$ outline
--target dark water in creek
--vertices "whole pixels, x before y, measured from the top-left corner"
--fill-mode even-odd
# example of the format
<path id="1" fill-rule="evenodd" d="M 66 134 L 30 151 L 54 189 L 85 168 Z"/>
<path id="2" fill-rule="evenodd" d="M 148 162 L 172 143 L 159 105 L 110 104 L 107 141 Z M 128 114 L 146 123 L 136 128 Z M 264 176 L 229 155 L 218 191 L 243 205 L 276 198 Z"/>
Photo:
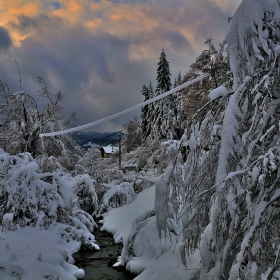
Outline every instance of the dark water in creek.
<path id="1" fill-rule="evenodd" d="M 100 248 L 100 251 L 91 252 L 87 251 L 80 251 L 74 255 L 75 265 L 84 270 L 85 272 L 85 276 L 82 280 L 133 280 L 136 276 L 129 273 L 123 267 L 113 268 L 112 266 L 117 262 L 117 258 L 121 253 L 121 244 L 115 244 L 113 238 L 110 234 L 96 230 L 94 233 L 96 241 Z"/>

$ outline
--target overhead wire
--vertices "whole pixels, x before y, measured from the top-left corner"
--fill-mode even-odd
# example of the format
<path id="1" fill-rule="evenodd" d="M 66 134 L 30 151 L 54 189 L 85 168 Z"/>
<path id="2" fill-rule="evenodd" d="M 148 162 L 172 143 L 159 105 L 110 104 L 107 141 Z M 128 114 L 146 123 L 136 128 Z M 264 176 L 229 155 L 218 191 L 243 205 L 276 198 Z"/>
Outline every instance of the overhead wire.
<path id="1" fill-rule="evenodd" d="M 169 91 L 155 97 L 139 104 L 125 110 L 107 117 L 101 119 L 90 123 L 72 128 L 59 131 L 55 132 L 46 133 L 42 133 L 41 132 L 40 137 L 51 137 L 59 135 L 67 134 L 68 133 L 75 132 L 95 126 L 106 122 L 110 120 L 114 119 L 130 112 L 138 109 L 153 102 L 157 101 L 180 90 L 200 81 L 204 79 L 210 75 L 208 74 L 204 74 L 173 89 Z"/>

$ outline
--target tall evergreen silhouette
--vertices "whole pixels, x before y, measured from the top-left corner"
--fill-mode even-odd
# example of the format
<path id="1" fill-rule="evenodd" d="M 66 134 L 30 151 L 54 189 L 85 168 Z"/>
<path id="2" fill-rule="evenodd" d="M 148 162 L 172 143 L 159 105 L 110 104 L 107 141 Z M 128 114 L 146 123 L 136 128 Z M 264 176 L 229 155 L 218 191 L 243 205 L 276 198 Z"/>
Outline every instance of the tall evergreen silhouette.
<path id="1" fill-rule="evenodd" d="M 169 63 L 166 58 L 166 55 L 163 49 L 162 50 L 159 60 L 157 70 L 157 79 L 156 96 L 170 90 L 172 86 L 171 81 L 171 75 L 169 65 Z"/>
<path id="2" fill-rule="evenodd" d="M 142 107 L 141 112 L 141 136 L 143 143 L 151 133 L 152 121 L 152 113 L 154 108 L 153 103 L 152 103 Z M 153 98 L 153 91 L 152 85 L 151 81 L 148 88 L 144 84 L 141 92 L 144 97 L 144 102 L 152 98 Z"/>
<path id="3" fill-rule="evenodd" d="M 175 106 L 174 97 L 175 96 L 171 95 L 162 99 L 155 103 L 155 107 L 153 117 L 151 136 L 152 139 L 157 139 L 161 140 L 163 139 L 172 138 L 171 132 L 170 128 L 171 129 L 174 117 L 173 114 L 173 107 Z M 171 75 L 169 66 L 169 62 L 167 60 L 164 50 L 162 50 L 159 59 L 157 70 L 157 85 L 155 93 L 156 96 L 164 93 L 172 89 L 171 79 Z"/>

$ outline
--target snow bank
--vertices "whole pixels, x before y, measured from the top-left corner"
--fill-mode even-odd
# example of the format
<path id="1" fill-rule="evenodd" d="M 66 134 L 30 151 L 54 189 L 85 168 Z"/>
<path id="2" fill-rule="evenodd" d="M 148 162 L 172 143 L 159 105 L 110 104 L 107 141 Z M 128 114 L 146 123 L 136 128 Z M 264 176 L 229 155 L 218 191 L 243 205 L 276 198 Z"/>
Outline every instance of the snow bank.
<path id="1" fill-rule="evenodd" d="M 175 280 L 187 279 L 187 270 L 182 263 L 180 253 L 180 248 L 181 242 L 177 243 L 171 244 L 169 235 L 167 239 L 160 239 L 158 235 L 157 223 L 154 210 L 155 192 L 155 185 L 138 194 L 135 200 L 131 203 L 112 210 L 104 215 L 103 224 L 101 230 L 105 230 L 113 234 L 115 242 L 123 242 L 124 246 L 121 257 L 119 257 L 119 262 L 114 266 L 125 265 L 128 270 L 139 275 L 134 279 L 141 280 L 157 280 L 159 279 L 164 280 L 177 279 Z M 188 258 L 187 266 L 189 270 L 196 269 L 199 265 L 199 259 L 197 251 L 191 258 Z M 175 235 L 171 235 L 171 239 L 175 240 Z"/>
<path id="2" fill-rule="evenodd" d="M 116 243 L 119 243 L 126 239 L 130 233 L 133 221 L 141 214 L 145 212 L 149 209 L 154 209 L 155 188 L 154 186 L 149 188 L 138 194 L 136 198 L 132 203 L 113 209 L 104 215 L 103 218 L 101 230 L 105 230 L 110 233 L 114 235 L 114 239 Z"/>
<path id="3" fill-rule="evenodd" d="M 157 232 L 156 219 L 154 215 L 145 220 L 135 224 L 130 236 L 130 242 L 125 243 L 125 246 L 122 253 L 122 258 L 128 258 L 126 261 L 126 268 L 133 273 L 140 274 L 134 279 L 137 280 L 158 280 L 156 279 L 167 280 L 173 279 L 180 280 L 187 279 L 188 272 L 182 263 L 180 255 L 180 250 L 181 242 L 172 244 L 169 239 L 159 239 Z M 187 266 L 189 270 L 198 266 L 197 260 L 199 260 L 198 256 L 196 253 L 192 258 L 192 262 L 188 261 Z M 133 249 L 133 254 L 129 255 L 124 255 L 132 251 Z M 172 235 L 172 240 L 175 240 L 175 235 Z"/>
<path id="4" fill-rule="evenodd" d="M 36 228 L 29 227 L 12 232 L 8 231 L 0 233 L 0 279 L 15 279 L 28 280 L 32 279 L 36 280 L 45 279 L 62 279 L 72 280 L 79 279 L 84 277 L 84 271 L 66 261 L 68 256 L 62 237 L 61 239 L 59 230 L 55 227 L 51 227 L 47 230 L 38 231 Z M 67 243 L 67 246 L 69 251 L 78 249 L 77 246 L 74 242 Z"/>

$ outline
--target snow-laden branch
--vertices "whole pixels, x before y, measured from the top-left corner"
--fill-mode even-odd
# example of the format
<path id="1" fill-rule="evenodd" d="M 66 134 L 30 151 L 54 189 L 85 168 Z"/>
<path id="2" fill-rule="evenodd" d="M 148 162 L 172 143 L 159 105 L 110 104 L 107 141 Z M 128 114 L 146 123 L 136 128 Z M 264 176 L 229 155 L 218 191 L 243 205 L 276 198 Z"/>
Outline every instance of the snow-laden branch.
<path id="1" fill-rule="evenodd" d="M 140 108 L 151 103 L 155 101 L 157 101 L 180 90 L 200 81 L 209 76 L 209 74 L 205 74 L 205 75 L 200 76 L 197 78 L 187 82 L 163 94 L 157 96 L 140 104 L 134 106 L 123 111 L 104 118 L 90 123 L 73 128 L 68 129 L 56 132 L 46 133 L 44 133 L 40 134 L 40 137 L 51 136 L 55 136 L 65 134 L 82 130 L 108 121 L 116 118 L 123 115 Z"/>

